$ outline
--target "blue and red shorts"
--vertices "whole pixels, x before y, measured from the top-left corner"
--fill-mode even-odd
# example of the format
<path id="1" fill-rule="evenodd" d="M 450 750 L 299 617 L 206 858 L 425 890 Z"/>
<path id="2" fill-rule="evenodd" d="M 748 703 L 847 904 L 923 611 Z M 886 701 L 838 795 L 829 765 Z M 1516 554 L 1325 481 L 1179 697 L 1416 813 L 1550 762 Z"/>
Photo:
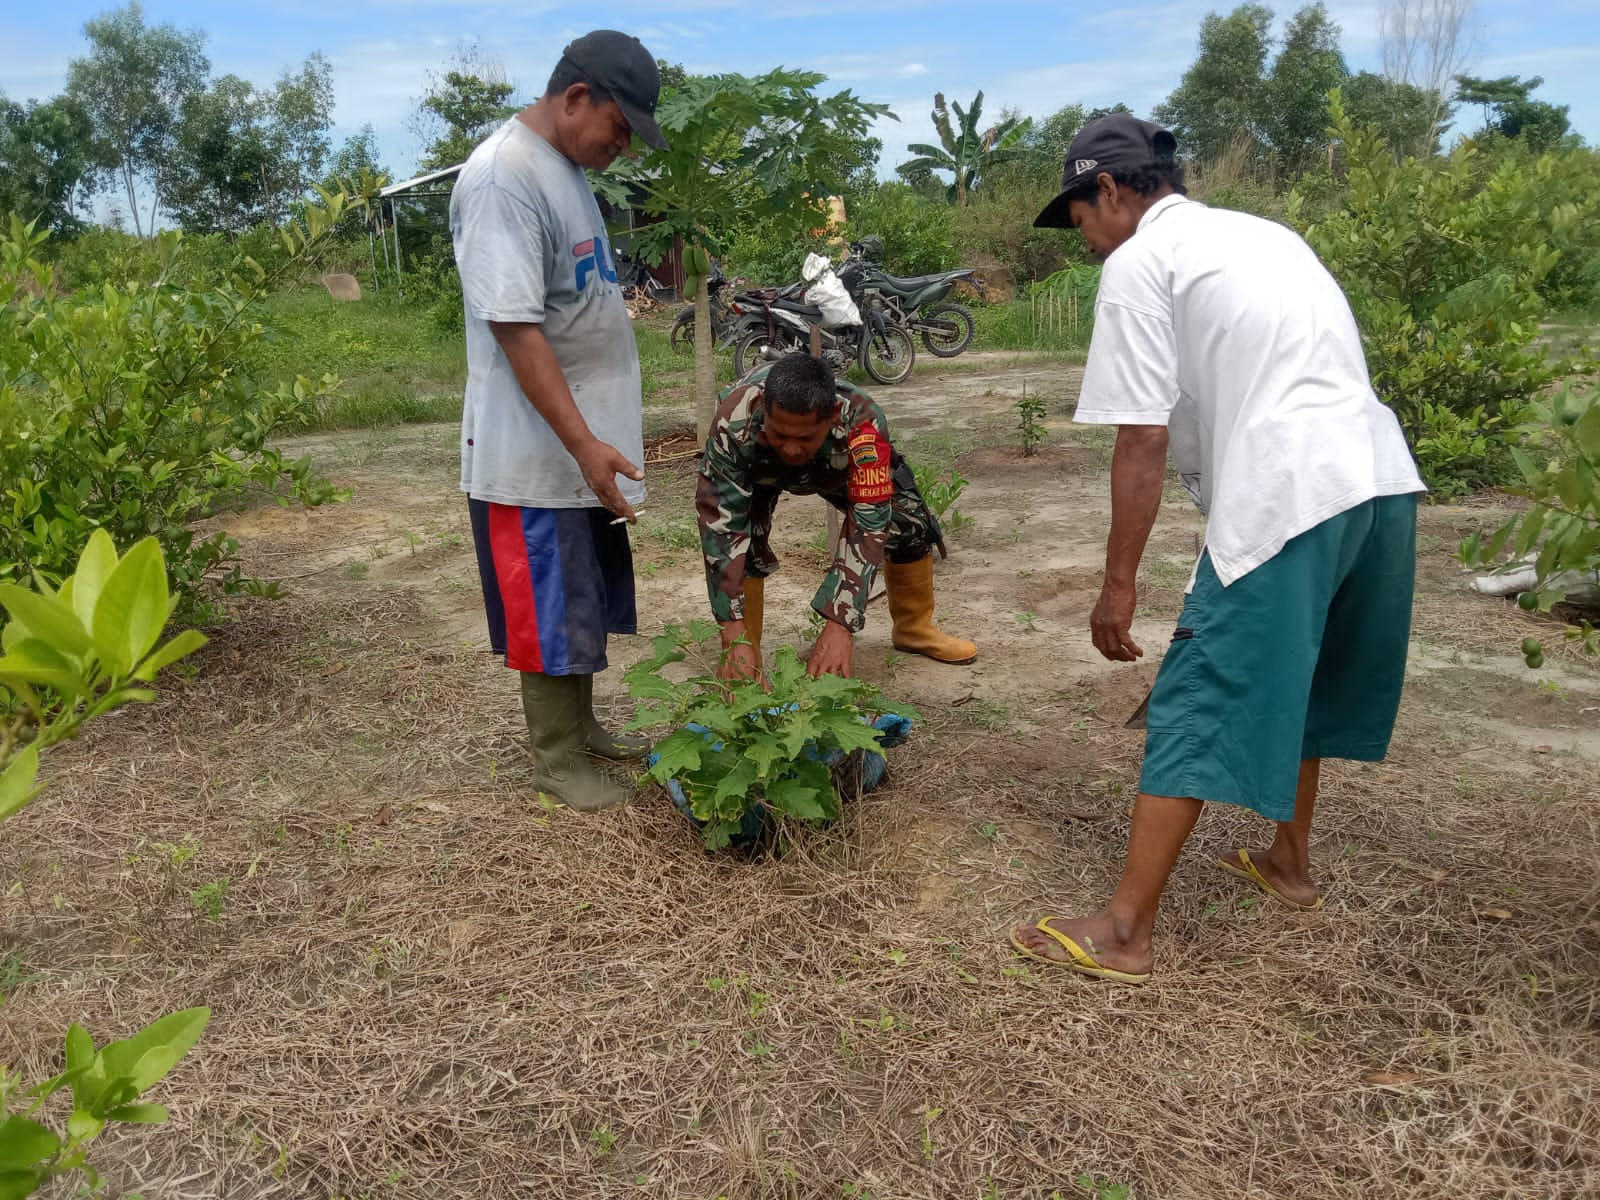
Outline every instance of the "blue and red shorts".
<path id="1" fill-rule="evenodd" d="M 613 514 L 603 508 L 549 509 L 511 506 L 469 498 L 469 507 L 492 648 L 512 670 L 553 675 L 590 674 L 606 669 L 606 635 L 636 633 L 637 625 L 631 551 L 625 525 L 612 525 Z"/>

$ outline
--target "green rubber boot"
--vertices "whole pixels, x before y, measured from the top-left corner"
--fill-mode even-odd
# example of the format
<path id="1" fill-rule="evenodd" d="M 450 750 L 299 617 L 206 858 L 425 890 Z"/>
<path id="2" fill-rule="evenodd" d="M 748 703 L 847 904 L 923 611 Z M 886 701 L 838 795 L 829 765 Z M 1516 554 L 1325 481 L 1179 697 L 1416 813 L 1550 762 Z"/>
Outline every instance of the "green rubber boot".
<path id="1" fill-rule="evenodd" d="M 594 675 L 575 676 L 581 680 L 581 717 L 585 748 L 589 754 L 613 761 L 639 760 L 647 757 L 651 746 L 650 740 L 642 735 L 609 732 L 600 724 L 593 711 L 593 697 Z"/>
<path id="2" fill-rule="evenodd" d="M 521 672 L 522 697 L 534 766 L 533 777 L 537 790 L 573 810 L 585 812 L 599 811 L 626 802 L 632 793 L 608 779 L 585 753 L 583 683 L 589 676 L 555 676 L 529 672 Z"/>

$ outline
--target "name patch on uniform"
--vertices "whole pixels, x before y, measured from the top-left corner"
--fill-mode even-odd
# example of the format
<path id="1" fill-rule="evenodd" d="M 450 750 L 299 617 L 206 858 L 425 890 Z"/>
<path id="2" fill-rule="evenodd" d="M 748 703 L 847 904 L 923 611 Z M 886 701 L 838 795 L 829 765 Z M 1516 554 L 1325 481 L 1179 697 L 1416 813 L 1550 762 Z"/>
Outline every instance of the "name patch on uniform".
<path id="1" fill-rule="evenodd" d="M 848 492 L 850 502 L 874 504 L 888 501 L 894 496 L 890 465 L 890 447 L 880 430 L 870 422 L 864 422 L 852 430 L 848 441 L 850 460 Z"/>

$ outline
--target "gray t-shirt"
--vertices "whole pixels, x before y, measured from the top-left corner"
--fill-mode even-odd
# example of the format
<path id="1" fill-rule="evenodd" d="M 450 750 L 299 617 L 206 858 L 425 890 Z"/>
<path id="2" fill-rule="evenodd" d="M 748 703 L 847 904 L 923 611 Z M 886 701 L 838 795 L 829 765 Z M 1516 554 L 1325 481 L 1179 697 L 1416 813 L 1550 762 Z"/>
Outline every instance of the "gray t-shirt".
<path id="1" fill-rule="evenodd" d="M 476 499 L 519 506 L 561 508 L 600 506 L 571 456 L 523 392 L 489 326 L 490 321 L 541 324 L 582 415 L 593 433 L 637 465 L 643 462 L 641 377 L 637 348 L 599 209 L 583 171 L 514 117 L 483 142 L 467 160 L 451 196 L 450 225 L 464 296 L 468 369 L 461 437 L 461 489 Z M 645 484 L 618 476 L 617 483 L 630 505 L 643 503 Z"/>

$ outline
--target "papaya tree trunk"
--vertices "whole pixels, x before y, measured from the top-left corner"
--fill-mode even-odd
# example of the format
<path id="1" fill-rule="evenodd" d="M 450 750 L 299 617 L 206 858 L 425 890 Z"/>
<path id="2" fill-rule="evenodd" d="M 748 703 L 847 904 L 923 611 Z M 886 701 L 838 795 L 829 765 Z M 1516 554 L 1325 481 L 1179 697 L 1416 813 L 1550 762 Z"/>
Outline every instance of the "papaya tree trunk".
<path id="1" fill-rule="evenodd" d="M 698 441 L 702 446 L 709 435 L 717 404 L 715 372 L 715 342 L 709 308 L 708 290 L 703 276 L 693 280 L 695 288 L 694 303 L 695 317 L 694 356 L 694 407 L 696 432 Z"/>

